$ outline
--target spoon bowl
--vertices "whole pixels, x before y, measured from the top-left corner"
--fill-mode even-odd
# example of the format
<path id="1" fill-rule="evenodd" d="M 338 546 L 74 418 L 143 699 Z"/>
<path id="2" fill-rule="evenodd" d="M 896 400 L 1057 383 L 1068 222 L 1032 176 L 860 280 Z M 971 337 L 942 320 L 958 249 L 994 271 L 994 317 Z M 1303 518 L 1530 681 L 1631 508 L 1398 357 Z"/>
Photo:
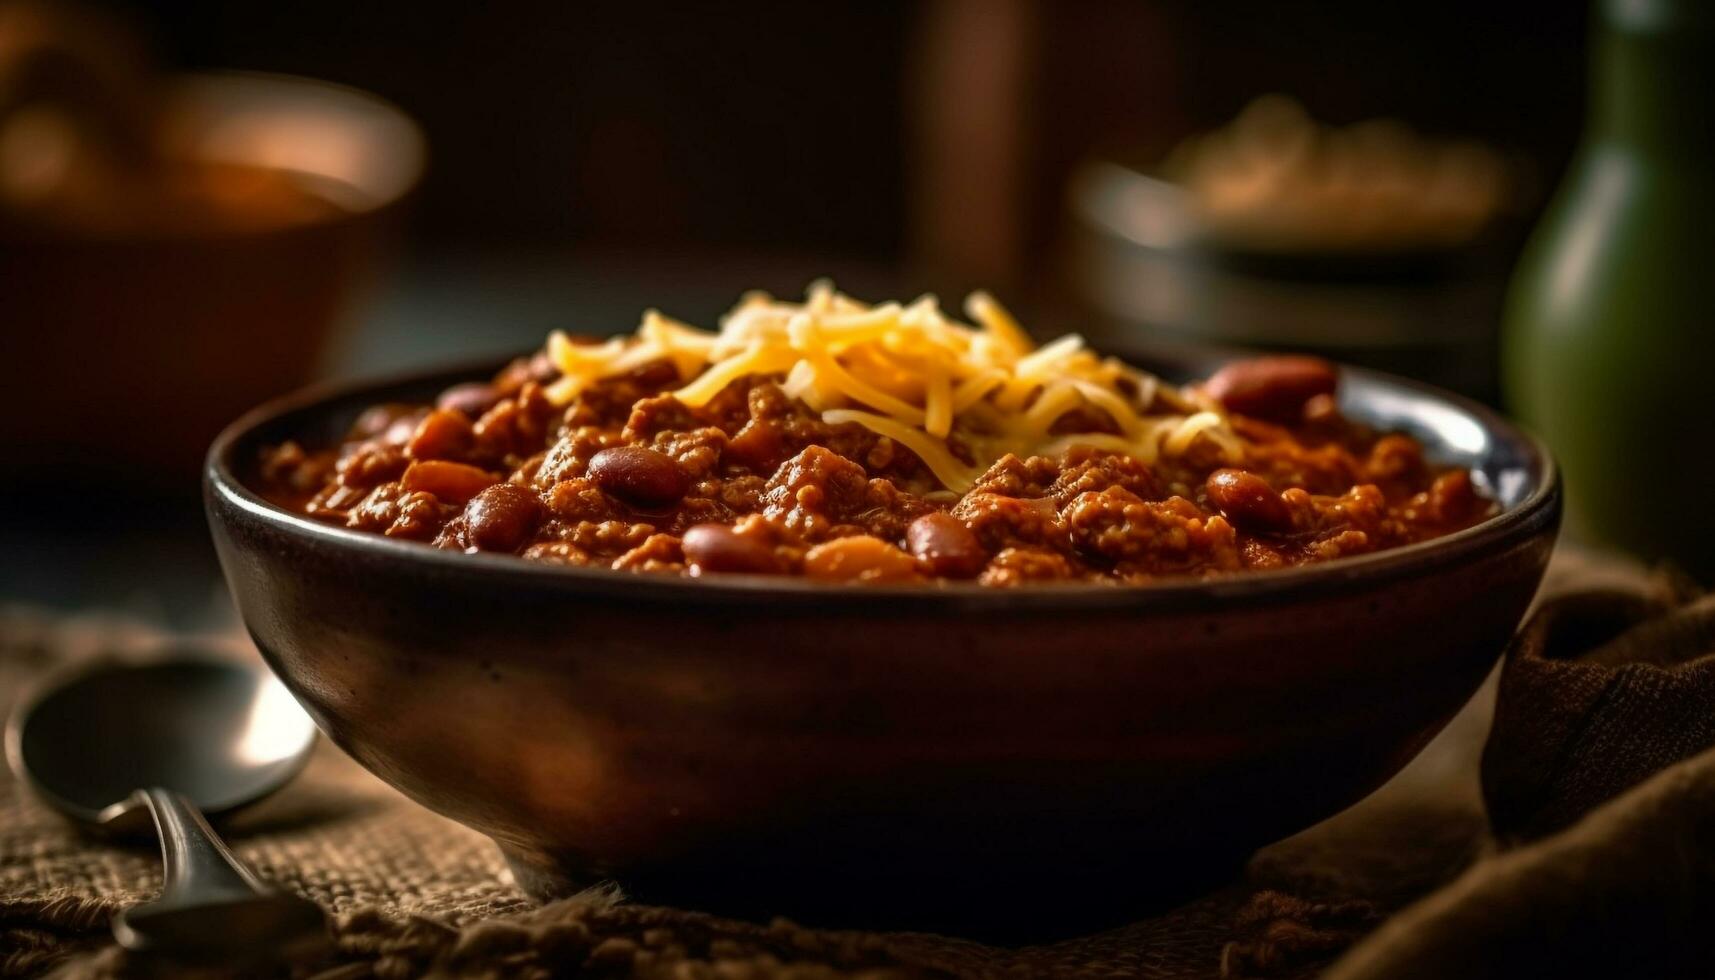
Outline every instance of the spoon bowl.
<path id="1" fill-rule="evenodd" d="M 223 814 L 253 803 L 285 785 L 305 765 L 316 738 L 314 725 L 275 678 L 251 667 L 199 657 L 182 657 L 144 664 L 101 663 L 56 680 L 14 712 L 6 732 L 7 753 L 15 771 L 44 801 L 80 824 L 119 835 L 141 827 L 146 812 L 159 836 L 165 868 L 162 892 L 156 900 L 124 910 L 114 921 L 114 935 L 127 949 L 186 958 L 287 955 L 308 949 L 325 937 L 324 918 L 316 904 L 267 886 L 233 856 L 208 825 L 203 813 Z"/>
<path id="2" fill-rule="evenodd" d="M 181 794 L 206 814 L 217 816 L 253 803 L 287 783 L 304 766 L 315 739 L 315 727 L 276 678 L 241 665 L 208 659 L 183 658 L 143 664 L 103 664 L 50 686 L 17 712 L 7 741 L 14 765 L 42 799 L 79 823 L 104 827 L 136 808 L 131 798 L 139 788 L 162 786 Z"/>

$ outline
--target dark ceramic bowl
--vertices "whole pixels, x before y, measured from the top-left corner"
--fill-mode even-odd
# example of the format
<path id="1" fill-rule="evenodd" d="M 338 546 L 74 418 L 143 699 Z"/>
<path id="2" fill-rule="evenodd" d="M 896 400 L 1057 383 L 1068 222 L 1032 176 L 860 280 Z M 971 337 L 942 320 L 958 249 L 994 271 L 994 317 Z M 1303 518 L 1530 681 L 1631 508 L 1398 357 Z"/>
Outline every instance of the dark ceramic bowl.
<path id="1" fill-rule="evenodd" d="M 539 565 L 507 556 L 458 554 L 324 525 L 270 506 L 244 484 L 260 447 L 289 438 L 325 445 L 370 403 L 424 399 L 477 370 L 298 396 L 261 409 L 230 427 L 210 450 L 206 502 L 221 561 L 245 623 L 267 659 L 330 737 L 361 763 L 420 803 L 495 838 L 528 891 L 545 898 L 613 878 L 637 899 L 744 915 L 783 914 L 824 924 L 975 930 L 1006 937 L 1015 918 L 1052 930 L 1088 927 L 1132 913 L 1359 799 L 1403 765 L 1474 692 L 1517 624 L 1542 576 L 1560 516 L 1559 478 L 1542 445 L 1490 411 L 1411 383 L 1348 369 L 1342 391 L 1351 414 L 1422 438 L 1441 461 L 1474 467 L 1505 506 L 1500 516 L 1437 541 L 1306 568 L 1146 587 L 844 587 L 753 575 L 687 579 Z"/>

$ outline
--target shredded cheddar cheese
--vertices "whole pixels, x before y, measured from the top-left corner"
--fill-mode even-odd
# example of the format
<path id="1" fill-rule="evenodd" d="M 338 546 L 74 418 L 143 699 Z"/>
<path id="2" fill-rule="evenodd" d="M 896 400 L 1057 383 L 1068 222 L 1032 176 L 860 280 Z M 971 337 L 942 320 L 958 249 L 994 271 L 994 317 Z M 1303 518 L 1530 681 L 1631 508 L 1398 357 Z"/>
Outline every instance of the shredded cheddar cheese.
<path id="1" fill-rule="evenodd" d="M 546 392 L 558 404 L 571 403 L 586 386 L 659 361 L 673 365 L 682 382 L 673 395 L 689 406 L 704 406 L 731 383 L 750 375 L 778 376 L 787 395 L 801 400 L 830 424 L 857 423 L 914 453 L 948 490 L 963 494 L 993 461 L 1005 455 L 1056 455 L 1080 445 L 1125 453 L 1151 464 L 1162 455 L 1182 456 L 1203 439 L 1230 461 L 1238 460 L 1239 442 L 1218 408 L 1115 359 L 1097 356 L 1076 333 L 1037 347 L 1006 309 L 984 292 L 970 295 L 964 309 L 975 326 L 946 317 L 932 295 L 907 304 L 865 305 L 818 281 L 802 303 L 781 302 L 761 293 L 748 293 L 711 333 L 648 311 L 635 334 L 579 345 L 557 330 L 548 340 L 547 353 L 563 375 Z M 1109 423 L 1094 431 L 1054 431 L 1070 411 L 1091 410 Z"/>

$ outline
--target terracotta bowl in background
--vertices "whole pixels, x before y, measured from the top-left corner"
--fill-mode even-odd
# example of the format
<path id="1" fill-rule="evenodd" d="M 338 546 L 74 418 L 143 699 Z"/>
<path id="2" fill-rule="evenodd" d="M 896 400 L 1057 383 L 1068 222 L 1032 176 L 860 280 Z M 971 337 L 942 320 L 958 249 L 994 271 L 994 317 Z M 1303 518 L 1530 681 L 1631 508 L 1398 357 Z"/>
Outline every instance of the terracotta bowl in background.
<path id="1" fill-rule="evenodd" d="M 426 154 L 419 128 L 398 108 L 363 92 L 307 79 L 259 74 L 213 73 L 182 76 L 171 87 L 166 123 L 172 142 L 197 161 L 294 171 L 315 183 L 340 209 L 310 223 L 250 230 L 181 229 L 111 235 L 18 231 L 0 233 L 0 308 L 7 352 L 0 362 L 0 466 L 9 478 L 70 474 L 120 475 L 130 484 L 168 485 L 194 479 L 196 462 L 220 426 L 259 398 L 298 387 L 310 376 L 326 339 L 373 277 L 401 202 L 418 182 Z"/>
<path id="2" fill-rule="evenodd" d="M 1520 619 L 1543 573 L 1560 516 L 1560 480 L 1542 445 L 1484 408 L 1409 382 L 1347 368 L 1341 390 L 1351 415 L 1416 434 L 1439 460 L 1474 467 L 1505 506 L 1500 516 L 1442 539 L 1324 565 L 1146 587 L 835 587 L 801 580 L 740 575 L 689 579 L 540 565 L 507 556 L 458 554 L 318 523 L 266 504 L 244 481 L 262 446 L 289 438 L 324 444 L 373 402 L 420 400 L 481 370 L 299 395 L 256 411 L 225 431 L 208 456 L 205 499 L 222 565 L 246 625 L 269 662 L 336 744 L 420 803 L 495 838 L 526 889 L 544 899 L 612 878 L 638 899 L 750 916 L 784 915 L 819 925 L 929 928 L 1018 940 L 1114 922 L 1232 868 L 1251 851 L 1355 802 L 1408 761 L 1478 687 Z M 1154 366 L 1170 376 L 1200 376 L 1207 365 Z"/>

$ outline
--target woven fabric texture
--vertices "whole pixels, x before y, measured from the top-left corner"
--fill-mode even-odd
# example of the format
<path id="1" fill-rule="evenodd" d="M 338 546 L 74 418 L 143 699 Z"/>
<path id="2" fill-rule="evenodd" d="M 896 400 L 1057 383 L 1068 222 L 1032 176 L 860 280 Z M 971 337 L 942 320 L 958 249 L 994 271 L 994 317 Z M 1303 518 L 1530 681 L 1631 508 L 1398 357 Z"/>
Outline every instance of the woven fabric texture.
<path id="1" fill-rule="evenodd" d="M 1378 929 L 1334 968 L 1336 980 L 1410 980 L 1449 977 L 1661 978 L 1715 976 L 1715 756 L 1715 595 L 1687 600 L 1670 589 L 1580 592 L 1547 602 L 1524 628 L 1505 660 L 1493 730 L 1483 757 L 1482 777 L 1495 853 Z"/>

